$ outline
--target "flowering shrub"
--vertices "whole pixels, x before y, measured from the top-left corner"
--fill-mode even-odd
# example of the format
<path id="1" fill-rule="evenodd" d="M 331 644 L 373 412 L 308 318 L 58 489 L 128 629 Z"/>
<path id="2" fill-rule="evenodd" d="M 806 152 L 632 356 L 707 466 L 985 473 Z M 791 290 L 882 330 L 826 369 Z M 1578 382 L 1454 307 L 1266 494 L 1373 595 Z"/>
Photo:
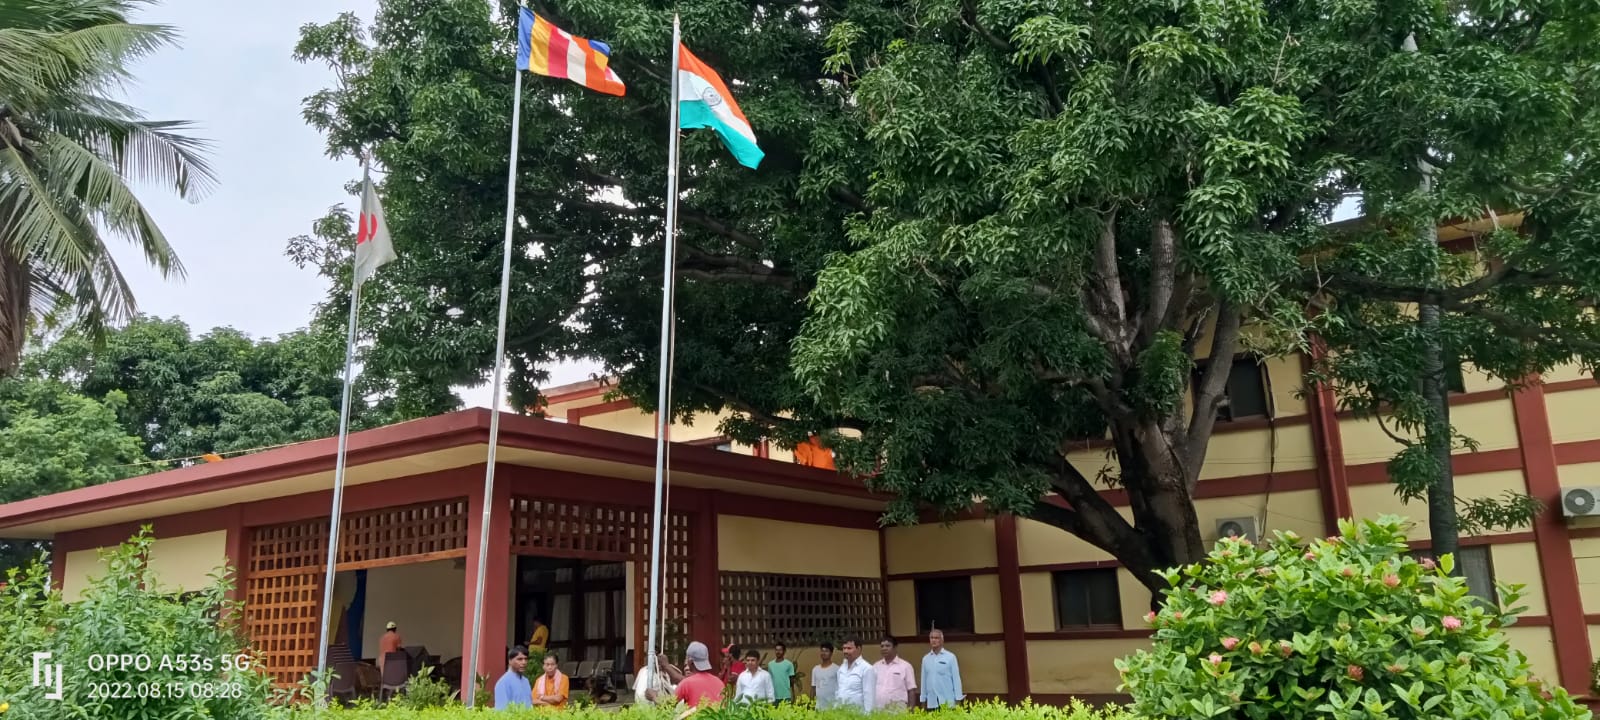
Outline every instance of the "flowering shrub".
<path id="1" fill-rule="evenodd" d="M 1205 562 L 1167 573 L 1169 585 L 1163 609 L 1146 617 L 1157 628 L 1153 648 L 1116 662 L 1136 715 L 1152 718 L 1396 718 L 1590 718 L 1560 687 L 1547 690 L 1531 674 L 1525 657 L 1510 647 L 1500 628 L 1514 623 L 1520 586 L 1501 585 L 1500 598 L 1509 609 L 1489 608 L 1469 595 L 1465 579 L 1450 576 L 1452 557 L 1420 562 L 1403 555 L 1406 547 L 1400 519 L 1386 516 L 1375 522 L 1341 523 L 1342 536 L 1306 543 L 1292 533 L 1282 533 L 1258 547 L 1243 539 L 1221 540 Z"/>

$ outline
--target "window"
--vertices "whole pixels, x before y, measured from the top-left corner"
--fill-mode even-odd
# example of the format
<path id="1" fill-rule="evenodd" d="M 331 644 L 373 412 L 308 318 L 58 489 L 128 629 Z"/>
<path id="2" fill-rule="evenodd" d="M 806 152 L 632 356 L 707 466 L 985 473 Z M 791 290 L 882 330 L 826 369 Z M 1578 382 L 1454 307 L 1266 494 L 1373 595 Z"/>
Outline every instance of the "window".
<path id="1" fill-rule="evenodd" d="M 1460 575 L 1466 579 L 1470 595 L 1478 598 L 1491 606 L 1498 606 L 1498 597 L 1494 585 L 1494 574 L 1488 546 L 1476 546 L 1474 547 L 1460 547 L 1454 555 L 1455 563 Z M 1417 559 L 1434 556 L 1430 550 L 1409 551 L 1408 555 Z"/>
<path id="2" fill-rule="evenodd" d="M 918 634 L 923 633 L 935 628 L 951 633 L 972 632 L 974 627 L 973 618 L 971 580 L 967 577 L 918 579 L 914 581 Z"/>
<path id="3" fill-rule="evenodd" d="M 841 638 L 855 634 L 875 641 L 885 632 L 883 583 L 877 578 L 851 578 L 823 576 L 720 572 L 719 577 L 722 620 L 722 642 L 744 646 L 770 647 L 777 642 L 810 644 L 820 638 L 838 642 Z"/>
<path id="4" fill-rule="evenodd" d="M 1228 421 L 1256 417 L 1265 417 L 1270 414 L 1263 370 L 1258 358 L 1252 355 L 1242 355 L 1234 357 L 1224 391 L 1223 400 L 1217 411 L 1217 420 Z M 1196 368 L 1192 378 L 1192 386 L 1197 392 L 1204 375 L 1205 368 L 1203 364 Z"/>
<path id="5" fill-rule="evenodd" d="M 1122 627 L 1121 607 L 1116 568 L 1058 571 L 1053 574 L 1057 621 L 1058 627 L 1062 629 L 1078 629 L 1098 627 Z"/>

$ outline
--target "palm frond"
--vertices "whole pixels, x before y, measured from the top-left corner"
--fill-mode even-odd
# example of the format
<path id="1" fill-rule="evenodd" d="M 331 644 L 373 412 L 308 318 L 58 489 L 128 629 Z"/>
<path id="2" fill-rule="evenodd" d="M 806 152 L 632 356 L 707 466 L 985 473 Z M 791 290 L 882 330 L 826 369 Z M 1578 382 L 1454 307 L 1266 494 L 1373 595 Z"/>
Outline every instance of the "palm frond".
<path id="1" fill-rule="evenodd" d="M 127 105 L 88 95 L 78 106 L 48 111 L 38 120 L 55 132 L 82 145 L 107 161 L 122 176 L 136 181 L 171 187 L 179 197 L 196 201 L 216 188 L 217 178 L 205 154 L 213 146 L 209 141 L 182 134 L 194 125 L 183 121 L 146 121 L 137 119 L 138 112 Z M 88 108 L 106 109 L 107 115 L 94 112 Z"/>
<path id="2" fill-rule="evenodd" d="M 88 148 L 63 135 L 55 134 L 48 138 L 43 156 L 47 176 L 69 188 L 72 197 L 100 228 L 129 239 L 143 252 L 147 261 L 168 277 L 182 277 L 185 272 L 174 250 L 148 210 L 127 185 L 122 174 L 106 160 Z"/>

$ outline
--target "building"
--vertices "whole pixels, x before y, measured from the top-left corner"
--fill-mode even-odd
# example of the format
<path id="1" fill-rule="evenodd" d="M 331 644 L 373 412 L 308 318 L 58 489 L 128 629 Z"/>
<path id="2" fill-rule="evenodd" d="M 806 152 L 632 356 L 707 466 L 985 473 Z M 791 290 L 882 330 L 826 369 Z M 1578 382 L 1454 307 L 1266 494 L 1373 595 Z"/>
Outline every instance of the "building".
<path id="1" fill-rule="evenodd" d="M 1148 643 L 1148 593 L 1104 553 L 1053 527 L 1025 519 L 969 513 L 954 523 L 879 528 L 880 498 L 832 470 L 825 449 L 739 446 L 716 434 L 716 417 L 671 429 L 674 446 L 664 594 L 673 637 L 766 647 L 782 639 L 803 668 L 815 661 L 814 642 L 850 632 L 895 635 L 909 658 L 921 658 L 926 628 L 935 623 L 961 658 L 968 694 L 1054 702 L 1068 698 L 1111 699 L 1119 683 L 1111 661 Z M 490 523 L 480 674 L 503 671 L 503 647 L 527 638 L 536 615 L 552 626 L 552 648 L 567 658 L 627 661 L 643 643 L 655 418 L 589 381 L 550 391 L 545 419 L 504 416 Z M 95 549 L 115 544 L 150 522 L 158 538 L 148 561 L 175 591 L 195 589 L 224 561 L 238 567 L 249 632 L 268 668 L 289 683 L 315 664 L 335 442 L 327 439 L 0 506 L 0 536 L 55 540 L 54 579 L 70 599 L 98 569 Z M 1540 677 L 1587 695 L 1600 632 L 1600 521 L 1563 519 L 1561 490 L 1600 485 L 1600 425 L 1582 419 L 1600 400 L 1595 378 L 1572 366 L 1516 388 L 1467 368 L 1451 399 L 1453 423 L 1480 446 L 1454 457 L 1458 493 L 1471 498 L 1526 490 L 1548 509 L 1530 528 L 1462 539 L 1461 562 L 1476 593 L 1492 594 L 1493 581 L 1525 584 L 1527 615 L 1507 632 Z M 357 656 L 370 655 L 386 621 L 398 621 L 408 641 L 444 658 L 468 654 L 490 413 L 470 410 L 353 434 L 335 591 L 335 637 Z M 1388 483 L 1385 464 L 1397 448 L 1375 421 L 1338 412 L 1327 389 L 1301 387 L 1306 358 L 1238 358 L 1229 381 L 1229 409 L 1217 429 L 1196 495 L 1207 542 L 1230 527 L 1261 535 L 1285 529 L 1309 536 L 1333 534 L 1338 518 L 1400 514 L 1422 519 L 1426 508 L 1401 504 Z M 1107 462 L 1104 448 L 1089 442 L 1073 459 L 1090 475 Z M 1413 547 L 1427 549 L 1427 523 L 1416 524 Z"/>

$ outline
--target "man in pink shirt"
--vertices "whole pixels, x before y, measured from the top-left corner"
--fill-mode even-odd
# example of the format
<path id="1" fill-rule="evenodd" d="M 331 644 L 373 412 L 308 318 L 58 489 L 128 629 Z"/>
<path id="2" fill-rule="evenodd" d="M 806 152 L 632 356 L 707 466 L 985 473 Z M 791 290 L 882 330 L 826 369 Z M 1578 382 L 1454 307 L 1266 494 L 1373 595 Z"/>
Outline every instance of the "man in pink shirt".
<path id="1" fill-rule="evenodd" d="M 902 710 L 917 705 L 918 696 L 914 669 L 908 661 L 898 657 L 896 640 L 887 636 L 880 643 L 881 660 L 873 665 L 876 684 L 876 696 L 874 705 L 877 709 L 891 711 Z"/>
<path id="2" fill-rule="evenodd" d="M 686 659 L 684 670 L 688 675 L 677 685 L 676 698 L 692 709 L 708 704 L 715 705 L 721 702 L 725 685 L 712 670 L 707 646 L 700 642 L 691 642 L 686 649 Z"/>

